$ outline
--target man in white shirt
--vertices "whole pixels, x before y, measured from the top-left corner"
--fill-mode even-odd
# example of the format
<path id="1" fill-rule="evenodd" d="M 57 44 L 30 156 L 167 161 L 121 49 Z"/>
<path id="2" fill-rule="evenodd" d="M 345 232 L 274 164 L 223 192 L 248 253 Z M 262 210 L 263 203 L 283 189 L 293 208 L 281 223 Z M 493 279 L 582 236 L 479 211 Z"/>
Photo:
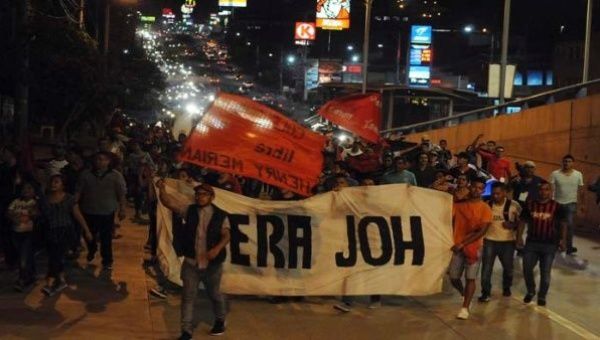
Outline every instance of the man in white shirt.
<path id="1" fill-rule="evenodd" d="M 562 215 L 567 222 L 567 236 L 566 253 L 569 255 L 577 252 L 577 248 L 573 247 L 573 224 L 577 209 L 577 204 L 579 199 L 583 192 L 584 181 L 582 173 L 573 168 L 574 158 L 572 155 L 565 155 L 562 160 L 562 168 L 558 170 L 553 171 L 550 176 L 549 181 L 552 185 L 554 194 L 554 199 L 561 205 Z"/>
<path id="2" fill-rule="evenodd" d="M 482 293 L 478 300 L 480 302 L 486 302 L 490 301 L 491 291 L 491 279 L 495 258 L 498 257 L 503 268 L 503 296 L 507 297 L 511 296 L 511 287 L 513 279 L 513 262 L 516 243 L 516 233 L 519 217 L 521 213 L 521 207 L 518 202 L 507 198 L 507 188 L 506 184 L 499 182 L 494 182 L 492 186 L 492 192 L 489 204 L 492 210 L 492 222 L 484 238 L 482 257 L 482 268 L 481 279 Z"/>

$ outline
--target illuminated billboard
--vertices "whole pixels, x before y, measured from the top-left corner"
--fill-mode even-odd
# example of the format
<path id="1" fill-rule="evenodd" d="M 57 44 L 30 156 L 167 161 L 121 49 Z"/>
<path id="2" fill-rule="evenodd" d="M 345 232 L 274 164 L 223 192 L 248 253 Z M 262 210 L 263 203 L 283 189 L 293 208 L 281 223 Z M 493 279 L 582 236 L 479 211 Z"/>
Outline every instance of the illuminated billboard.
<path id="1" fill-rule="evenodd" d="M 328 30 L 339 30 L 348 29 L 350 26 L 350 0 L 317 0 L 316 11 L 316 26 Z"/>
<path id="2" fill-rule="evenodd" d="M 410 42 L 417 44 L 424 44 L 429 45 L 432 41 L 432 26 L 428 26 L 413 25 L 411 28 Z"/>
<path id="3" fill-rule="evenodd" d="M 407 62 L 408 74 L 407 80 L 409 86 L 429 86 L 430 84 L 432 59 L 432 26 L 412 25 L 410 32 L 409 45 Z"/>
<path id="4" fill-rule="evenodd" d="M 316 36 L 316 32 L 315 23 L 309 22 L 296 22 L 295 26 L 294 37 L 295 40 L 315 40 Z"/>
<path id="5" fill-rule="evenodd" d="M 409 81 L 409 85 L 414 86 L 428 86 L 431 76 L 431 71 L 429 66 L 409 66 L 409 76 L 408 74 Z"/>
<path id="6" fill-rule="evenodd" d="M 224 7 L 247 7 L 247 0 L 219 0 L 219 6 Z"/>

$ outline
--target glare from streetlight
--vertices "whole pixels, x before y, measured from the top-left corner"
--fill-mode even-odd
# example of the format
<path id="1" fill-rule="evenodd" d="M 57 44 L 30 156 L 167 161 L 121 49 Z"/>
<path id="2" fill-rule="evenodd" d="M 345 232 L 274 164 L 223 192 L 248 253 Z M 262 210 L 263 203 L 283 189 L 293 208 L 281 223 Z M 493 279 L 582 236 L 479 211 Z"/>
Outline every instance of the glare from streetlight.
<path id="1" fill-rule="evenodd" d="M 383 49 L 384 45 L 380 43 L 380 44 L 377 45 L 377 47 L 381 49 L 382 47 Z"/>
<path id="2" fill-rule="evenodd" d="M 356 54 L 352 56 L 352 62 L 358 62 L 360 60 L 360 56 Z"/>
<path id="3" fill-rule="evenodd" d="M 294 55 L 290 55 L 287 57 L 287 61 L 289 64 L 293 64 L 295 62 L 296 58 Z"/>
<path id="4" fill-rule="evenodd" d="M 348 51 L 353 51 L 354 49 L 353 45 L 348 45 L 347 48 Z"/>
<path id="5" fill-rule="evenodd" d="M 201 113 L 199 108 L 196 104 L 192 103 L 188 103 L 185 108 L 185 109 L 188 113 L 193 115 Z"/>
<path id="6" fill-rule="evenodd" d="M 468 25 L 466 26 L 465 26 L 463 30 L 464 30 L 465 33 L 469 33 L 473 32 L 474 29 L 472 25 Z"/>

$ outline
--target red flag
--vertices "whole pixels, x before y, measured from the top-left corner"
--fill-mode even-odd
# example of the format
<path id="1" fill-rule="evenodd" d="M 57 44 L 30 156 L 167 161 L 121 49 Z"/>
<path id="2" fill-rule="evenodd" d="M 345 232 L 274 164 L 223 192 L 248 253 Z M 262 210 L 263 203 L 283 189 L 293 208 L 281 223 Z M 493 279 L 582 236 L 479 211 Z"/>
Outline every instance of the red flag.
<path id="1" fill-rule="evenodd" d="M 325 143 L 325 137 L 315 133 L 268 107 L 241 96 L 224 93 L 220 93 L 204 115 L 189 137 L 180 156 L 181 160 L 216 170 L 254 178 L 269 184 L 287 189 L 305 196 L 311 195 L 311 190 L 317 183 L 322 170 L 323 158 L 321 153 Z"/>
<path id="2" fill-rule="evenodd" d="M 379 129 L 381 122 L 381 96 L 378 92 L 368 94 L 355 94 L 332 100 L 328 102 L 318 110 L 318 114 L 332 122 L 354 133 L 364 139 L 374 143 L 379 143 Z"/>

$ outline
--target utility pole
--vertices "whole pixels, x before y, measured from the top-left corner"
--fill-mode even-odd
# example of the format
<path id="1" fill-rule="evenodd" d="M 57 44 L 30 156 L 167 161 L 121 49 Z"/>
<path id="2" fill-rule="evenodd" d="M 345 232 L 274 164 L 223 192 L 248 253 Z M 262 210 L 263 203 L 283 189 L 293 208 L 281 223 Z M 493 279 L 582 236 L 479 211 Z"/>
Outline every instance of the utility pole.
<path id="1" fill-rule="evenodd" d="M 103 32 L 104 37 L 103 46 L 103 53 L 106 57 L 108 54 L 109 47 L 110 31 L 110 0 L 104 0 L 104 28 Z"/>
<path id="2" fill-rule="evenodd" d="M 368 69 L 369 49 L 370 27 L 371 17 L 371 13 L 373 2 L 373 0 L 364 0 L 365 6 L 365 25 L 363 47 L 363 55 L 362 78 L 362 93 L 365 94 L 367 89 Z"/>
<path id="3" fill-rule="evenodd" d="M 400 84 L 400 71 L 401 51 L 401 42 L 402 32 L 403 31 L 399 30 L 398 35 L 398 39 L 396 57 L 396 75 L 395 84 L 398 85 Z"/>
<path id="4" fill-rule="evenodd" d="M 499 104 L 505 104 L 505 88 L 506 78 L 507 58 L 508 50 L 509 34 L 510 16 L 511 4 L 511 0 L 504 0 L 503 28 L 502 38 L 501 57 L 500 77 L 499 92 Z M 500 108 L 500 112 L 505 112 L 504 108 Z"/>
<path id="5" fill-rule="evenodd" d="M 589 70 L 590 48 L 591 34 L 592 22 L 592 18 L 593 0 L 587 0 L 586 26 L 585 36 L 584 51 L 584 58 L 583 69 L 582 82 L 587 82 L 589 78 Z"/>
<path id="6" fill-rule="evenodd" d="M 14 10 L 16 15 L 14 23 L 14 42 L 16 45 L 16 55 L 15 53 L 16 67 L 15 96 L 15 105 L 16 141 L 20 146 L 26 141 L 26 137 L 28 133 L 28 118 L 29 108 L 28 104 L 29 96 L 29 44 L 30 40 L 28 33 L 29 0 L 12 1 L 16 4 Z"/>
<path id="7" fill-rule="evenodd" d="M 80 0 L 79 17 L 79 22 L 78 22 L 80 30 L 85 30 L 85 25 L 84 20 L 85 14 L 84 16 L 85 0 Z"/>

